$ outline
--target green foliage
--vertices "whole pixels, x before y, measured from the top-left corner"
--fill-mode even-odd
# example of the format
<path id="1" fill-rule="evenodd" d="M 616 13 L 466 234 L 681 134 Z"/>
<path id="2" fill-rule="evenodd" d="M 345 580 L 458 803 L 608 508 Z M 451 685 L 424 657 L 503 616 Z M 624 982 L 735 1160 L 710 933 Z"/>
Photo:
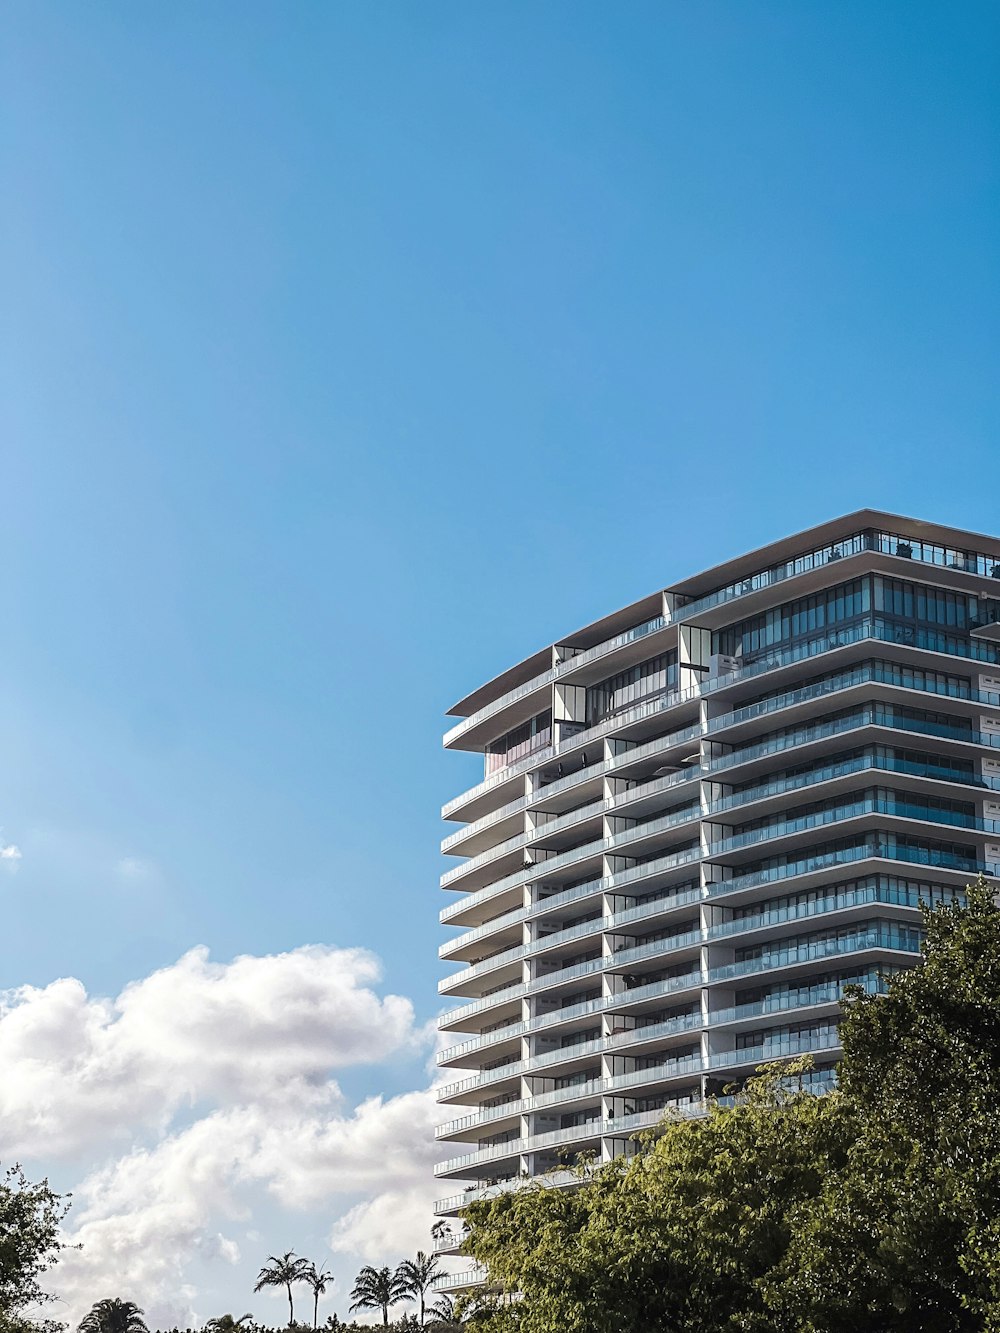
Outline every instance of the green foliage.
<path id="1" fill-rule="evenodd" d="M 237 1318 L 230 1313 L 208 1320 L 205 1326 L 205 1333 L 246 1333 L 253 1328 L 253 1317 L 251 1313 L 247 1312 Z"/>
<path id="2" fill-rule="evenodd" d="M 982 879 L 967 889 L 966 903 L 925 910 L 926 939 L 922 966 L 895 977 L 885 998 L 851 993 L 844 1006 L 841 1087 L 856 1109 L 859 1129 L 848 1172 L 831 1182 L 800 1240 L 787 1289 L 789 1303 L 802 1302 L 807 1282 L 825 1289 L 825 1302 L 812 1301 L 809 1329 L 840 1331 L 874 1310 L 882 1328 L 900 1333 L 1000 1330 L 1000 912 L 990 886 Z"/>
<path id="3" fill-rule="evenodd" d="M 352 1300 L 351 1311 L 381 1309 L 383 1316 L 383 1325 L 388 1326 L 388 1310 L 394 1305 L 407 1298 L 409 1293 L 405 1279 L 398 1270 L 394 1271 L 387 1266 L 377 1269 L 367 1264 L 359 1273 L 351 1293 Z"/>
<path id="4" fill-rule="evenodd" d="M 837 1093 L 823 1098 L 785 1087 L 788 1068 L 773 1068 L 751 1083 L 732 1110 L 714 1106 L 703 1121 L 669 1119 L 647 1150 L 593 1172 L 572 1190 L 531 1187 L 472 1204 L 465 1212 L 471 1233 L 463 1249 L 488 1267 L 491 1280 L 524 1297 L 471 1315 L 471 1327 L 537 1333 L 642 1333 L 658 1328 L 698 1331 L 734 1329 L 772 1330 L 775 1326 L 763 1294 L 768 1276 L 785 1255 L 796 1210 L 819 1191 L 824 1163 L 843 1164 L 851 1141 L 851 1122 Z"/>
<path id="5" fill-rule="evenodd" d="M 293 1284 L 308 1280 L 308 1273 L 312 1265 L 304 1258 L 296 1256 L 294 1251 L 289 1251 L 280 1256 L 268 1255 L 268 1262 L 260 1269 L 254 1289 L 255 1294 L 268 1286 L 285 1286 L 289 1305 L 289 1326 L 295 1323 L 292 1289 Z"/>
<path id="6" fill-rule="evenodd" d="M 419 1325 L 424 1325 L 426 1310 L 426 1296 L 440 1270 L 437 1258 L 422 1251 L 418 1251 L 414 1260 L 403 1261 L 396 1270 L 396 1277 L 401 1280 L 405 1294 L 419 1302 Z"/>
<path id="7" fill-rule="evenodd" d="M 111 1297 L 95 1303 L 79 1325 L 79 1333 L 148 1333 L 148 1329 L 143 1317 L 144 1311 L 133 1302 Z"/>
<path id="8" fill-rule="evenodd" d="M 323 1266 L 318 1270 L 314 1262 L 308 1262 L 302 1273 L 302 1280 L 306 1282 L 312 1290 L 314 1298 L 313 1327 L 314 1333 L 318 1326 L 318 1309 L 319 1299 L 334 1283 L 334 1278 L 332 1273 Z"/>
<path id="9" fill-rule="evenodd" d="M 667 1119 L 634 1156 L 585 1173 L 574 1190 L 532 1186 L 472 1204 L 464 1211 L 470 1233 L 462 1250 L 487 1266 L 492 1294 L 469 1305 L 469 1327 L 479 1333 L 860 1333 L 1000 1333 L 1000 913 L 987 884 L 970 886 L 967 905 L 928 911 L 924 965 L 892 979 L 887 998 L 850 994 L 844 1005 L 841 1090 L 819 1098 L 794 1083 L 808 1062 L 763 1068 L 728 1108 L 713 1106 L 702 1120 Z"/>
<path id="10" fill-rule="evenodd" d="M 48 1321 L 37 1323 L 34 1316 L 37 1309 L 53 1298 L 41 1289 L 40 1278 L 56 1261 L 62 1245 L 59 1239 L 59 1227 L 69 1207 L 68 1202 L 50 1189 L 47 1179 L 35 1184 L 28 1181 L 18 1164 L 8 1167 L 0 1180 L 0 1333 L 19 1333 L 32 1328 L 54 1329 L 60 1327 Z"/>

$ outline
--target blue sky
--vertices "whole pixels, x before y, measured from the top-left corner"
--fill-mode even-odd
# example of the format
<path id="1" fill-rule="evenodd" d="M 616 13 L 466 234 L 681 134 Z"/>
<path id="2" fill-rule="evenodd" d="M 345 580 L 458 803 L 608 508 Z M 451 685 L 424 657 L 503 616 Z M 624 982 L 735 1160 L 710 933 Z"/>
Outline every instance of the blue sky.
<path id="1" fill-rule="evenodd" d="M 444 709 L 482 679 L 582 623 L 697 569 L 832 514 L 869 504 L 995 532 L 1000 400 L 1000 17 L 993 4 L 596 3 L 88 5 L 13 0 L 1 18 L 0 421 L 3 478 L 0 826 L 23 857 L 3 880 L 0 986 L 42 985 L 67 974 L 104 996 L 204 943 L 218 960 L 318 943 L 372 948 L 384 961 L 385 988 L 412 998 L 418 1022 L 436 1012 L 439 805 L 476 778 L 474 760 L 441 754 Z M 424 1051 L 343 1082 L 400 1092 L 422 1076 Z"/>

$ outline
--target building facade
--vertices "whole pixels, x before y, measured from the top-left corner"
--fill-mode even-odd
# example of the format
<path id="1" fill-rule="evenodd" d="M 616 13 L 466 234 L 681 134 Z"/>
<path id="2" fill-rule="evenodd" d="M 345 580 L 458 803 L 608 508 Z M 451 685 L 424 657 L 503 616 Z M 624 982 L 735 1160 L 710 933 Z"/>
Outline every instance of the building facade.
<path id="1" fill-rule="evenodd" d="M 445 747 L 484 754 L 484 779 L 445 805 L 444 818 L 457 824 L 442 849 L 461 860 L 441 880 L 449 899 L 440 919 L 453 932 L 440 953 L 454 969 L 439 985 L 452 1006 L 443 1015 L 442 1158 L 440 1216 L 450 1218 L 469 1200 L 558 1168 L 582 1151 L 607 1160 L 631 1149 L 631 1136 L 673 1108 L 688 1113 L 766 1060 L 810 1052 L 816 1089 L 830 1085 L 838 1055 L 838 997 L 849 982 L 877 992 L 889 974 L 914 963 L 921 940 L 919 901 L 950 901 L 977 873 L 996 875 L 1000 861 L 1000 540 L 869 510 L 807 531 L 670 587 L 585 628 L 510 669 L 457 704 Z"/>

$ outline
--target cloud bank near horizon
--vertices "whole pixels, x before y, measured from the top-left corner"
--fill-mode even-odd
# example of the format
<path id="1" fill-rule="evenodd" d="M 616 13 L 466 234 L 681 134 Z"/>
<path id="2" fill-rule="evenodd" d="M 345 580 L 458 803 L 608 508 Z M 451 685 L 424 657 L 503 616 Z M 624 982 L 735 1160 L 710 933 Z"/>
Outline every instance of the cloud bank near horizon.
<path id="1" fill-rule="evenodd" d="M 286 1245 L 275 1219 L 308 1212 L 326 1236 L 330 1255 L 350 1253 L 365 1261 L 389 1262 L 428 1244 L 433 1188 L 435 1101 L 429 1088 L 349 1103 L 335 1077 L 341 1071 L 429 1054 L 433 1033 L 417 1025 L 411 1001 L 398 995 L 379 996 L 380 964 L 368 950 L 308 946 L 287 952 L 214 963 L 202 946 L 108 998 L 91 996 L 75 978 L 0 993 L 0 1160 L 22 1159 L 61 1179 L 76 1179 L 66 1240 L 81 1248 L 64 1252 L 49 1284 L 63 1302 L 54 1314 L 74 1325 L 93 1302 L 113 1292 L 143 1304 L 151 1327 L 187 1326 L 221 1311 L 206 1307 L 205 1285 L 225 1289 L 236 1268 Z M 252 1256 L 245 1253 L 248 1231 L 261 1236 Z M 246 1292 L 233 1301 L 245 1309 Z"/>

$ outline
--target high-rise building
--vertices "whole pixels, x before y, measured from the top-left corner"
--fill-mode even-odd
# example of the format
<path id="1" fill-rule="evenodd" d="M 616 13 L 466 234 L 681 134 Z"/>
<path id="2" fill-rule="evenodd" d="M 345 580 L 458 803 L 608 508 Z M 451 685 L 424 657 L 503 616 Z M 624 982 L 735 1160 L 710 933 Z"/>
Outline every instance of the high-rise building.
<path id="1" fill-rule="evenodd" d="M 439 1020 L 448 1041 L 438 1060 L 454 1077 L 442 1089 L 442 1180 L 456 1183 L 437 1211 L 448 1218 L 471 1199 L 554 1169 L 579 1152 L 607 1159 L 632 1150 L 631 1136 L 673 1108 L 691 1111 L 764 1061 L 809 1051 L 818 1090 L 830 1083 L 838 1056 L 838 997 L 849 982 L 877 992 L 892 971 L 913 965 L 922 939 L 919 901 L 949 901 L 979 872 L 996 875 L 1000 861 L 1000 539 L 866 510 L 821 525 L 673 585 L 559 640 L 480 687 L 455 706 L 445 747 L 484 754 L 484 778 L 445 806 L 444 818 L 459 825 L 442 847 L 462 860 L 442 878 L 449 900 L 440 919 L 456 931 L 440 952 L 456 968 L 439 986 L 454 1005 Z"/>

